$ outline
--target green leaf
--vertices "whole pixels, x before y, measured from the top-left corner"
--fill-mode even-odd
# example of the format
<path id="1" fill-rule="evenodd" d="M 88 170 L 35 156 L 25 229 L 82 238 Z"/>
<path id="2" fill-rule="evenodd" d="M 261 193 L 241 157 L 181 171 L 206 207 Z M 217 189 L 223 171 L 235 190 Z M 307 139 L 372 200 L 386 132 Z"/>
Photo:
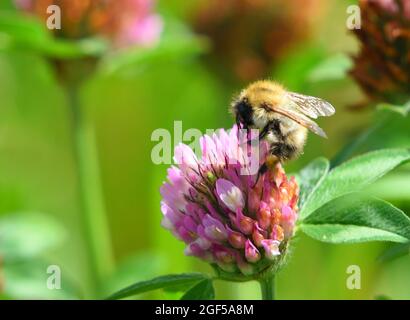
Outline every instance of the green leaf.
<path id="1" fill-rule="evenodd" d="M 139 282 L 129 286 L 111 295 L 108 299 L 120 299 L 146 292 L 158 289 L 163 289 L 177 286 L 193 284 L 192 285 L 209 278 L 206 275 L 198 273 L 188 273 L 186 274 L 168 275 L 162 276 L 146 281 Z"/>
<path id="2" fill-rule="evenodd" d="M 382 262 L 386 262 L 391 261 L 404 256 L 410 254 L 410 242 L 403 244 L 398 244 L 394 245 L 386 250 L 378 259 L 378 261 Z"/>
<path id="3" fill-rule="evenodd" d="M 183 283 L 183 284 L 172 286 L 165 288 L 163 288 L 163 291 L 169 293 L 181 293 L 185 292 L 190 289 L 192 288 L 192 283 Z"/>
<path id="4" fill-rule="evenodd" d="M 47 30 L 44 26 L 39 20 L 32 17 L 24 16 L 19 14 L 3 11 L 5 12 L 0 12 L 0 34 L 4 34 L 8 35 L 18 42 L 25 42 L 29 44 L 35 45 L 43 42 L 47 42 L 49 38 Z"/>
<path id="5" fill-rule="evenodd" d="M 31 259 L 33 260 L 15 263 L 5 263 L 4 268 L 4 273 L 5 283 L 4 290 L 6 295 L 13 299 L 59 299 L 78 299 L 82 297 L 77 283 L 73 282 L 64 269 L 61 270 L 61 279 L 60 288 L 50 289 L 47 286 L 51 274 L 48 269 L 53 264 L 40 259 Z"/>
<path id="6" fill-rule="evenodd" d="M 337 80 L 345 78 L 348 71 L 353 66 L 351 59 L 347 55 L 343 54 L 338 54 L 327 58 L 324 60 L 313 69 L 308 76 L 308 80 L 312 82 L 326 81 L 333 80 Z"/>
<path id="7" fill-rule="evenodd" d="M 46 56 L 56 58 L 69 59 L 87 56 L 98 56 L 104 53 L 107 48 L 107 44 L 105 40 L 93 38 L 78 40 L 67 40 L 54 37 L 50 31 L 46 29 L 43 23 L 37 19 L 19 14 L 7 12 L 0 12 L 0 49 L 16 49 L 31 50 Z"/>
<path id="8" fill-rule="evenodd" d="M 97 57 L 102 55 L 106 51 L 108 46 L 107 42 L 102 39 L 96 38 L 87 38 L 79 40 L 74 41 L 68 40 L 58 39 L 52 38 L 54 39 L 43 47 L 39 51 L 46 56 L 55 58 L 66 59 L 71 59 L 85 57 Z"/>
<path id="9" fill-rule="evenodd" d="M 331 200 L 346 194 L 359 191 L 403 163 L 410 160 L 410 149 L 384 149 L 382 150 L 374 151 L 354 158 L 331 170 L 324 180 L 313 193 L 305 204 L 300 213 L 300 221 L 306 218 L 316 210 Z"/>
<path id="10" fill-rule="evenodd" d="M 362 132 L 358 135 L 350 140 L 333 158 L 331 161 L 331 168 L 337 167 L 345 161 L 364 148 L 364 151 L 374 150 L 379 148 L 368 148 L 369 143 L 374 137 L 381 128 L 386 127 L 386 124 L 390 124 L 392 121 L 391 117 L 392 113 L 384 113 L 382 112 L 375 115 L 376 119 L 375 123 Z"/>
<path id="11" fill-rule="evenodd" d="M 410 102 L 405 103 L 407 104 L 401 105 L 395 105 L 387 103 L 381 103 L 376 106 L 377 110 L 383 111 L 384 110 L 397 113 L 405 117 L 410 113 Z"/>
<path id="12" fill-rule="evenodd" d="M 318 158 L 311 162 L 296 175 L 296 178 L 300 188 L 299 203 L 299 207 L 302 208 L 308 198 L 321 183 L 327 174 L 329 170 L 329 161 L 325 158 Z"/>
<path id="13" fill-rule="evenodd" d="M 5 260 L 10 261 L 25 259 L 29 259 L 40 255 L 51 249 L 55 248 L 62 243 L 65 237 L 65 231 L 62 226 L 55 221 L 48 215 L 37 213 L 14 213 L 0 217 L 0 255 L 4 256 Z"/>
<path id="14" fill-rule="evenodd" d="M 390 204 L 382 200 L 370 197 L 366 197 L 356 194 L 349 194 L 336 199 L 328 203 L 316 211 L 306 219 L 300 226 L 302 231 L 314 239 L 325 242 L 334 243 L 354 243 L 372 241 L 408 242 L 410 239 L 410 218 L 405 215 L 402 211 Z"/>
<path id="15" fill-rule="evenodd" d="M 212 300 L 215 298 L 215 294 L 213 284 L 211 279 L 207 279 L 198 283 L 189 290 L 182 296 L 181 300 Z"/>
<path id="16" fill-rule="evenodd" d="M 376 197 L 382 198 L 387 201 L 396 203 L 399 201 L 406 201 L 410 200 L 410 171 L 404 167 L 403 170 L 398 170 L 393 173 L 388 175 L 374 183 L 366 189 L 366 193 Z"/>
<path id="17" fill-rule="evenodd" d="M 156 275 L 161 273 L 161 269 L 168 264 L 165 257 L 158 252 L 152 253 L 154 252 L 140 252 L 137 254 L 131 255 L 117 264 L 115 272 L 104 281 L 104 294 L 105 296 L 111 293 L 119 290 L 134 282 L 136 274 L 143 279 L 148 279 L 154 277 Z"/>

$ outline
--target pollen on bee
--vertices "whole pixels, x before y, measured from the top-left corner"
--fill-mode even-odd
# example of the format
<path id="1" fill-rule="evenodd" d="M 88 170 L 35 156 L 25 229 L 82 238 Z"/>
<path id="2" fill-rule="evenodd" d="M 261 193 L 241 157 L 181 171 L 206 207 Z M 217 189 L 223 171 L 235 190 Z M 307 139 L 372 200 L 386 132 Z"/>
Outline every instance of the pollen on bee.
<path id="1" fill-rule="evenodd" d="M 278 161 L 278 158 L 276 156 L 272 155 L 271 155 L 267 157 L 266 162 L 267 166 L 270 168 L 271 168 L 275 167 Z"/>

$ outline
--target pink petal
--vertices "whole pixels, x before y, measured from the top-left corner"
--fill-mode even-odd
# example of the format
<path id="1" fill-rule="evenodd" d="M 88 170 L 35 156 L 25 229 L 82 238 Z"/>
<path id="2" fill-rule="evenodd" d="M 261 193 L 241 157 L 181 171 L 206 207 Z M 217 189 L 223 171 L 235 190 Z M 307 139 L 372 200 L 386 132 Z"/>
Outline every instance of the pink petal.
<path id="1" fill-rule="evenodd" d="M 266 239 L 268 240 L 262 240 L 262 245 L 265 251 L 265 255 L 268 259 L 273 260 L 276 256 L 280 255 L 279 246 L 280 242 L 276 240 Z"/>
<path id="2" fill-rule="evenodd" d="M 228 180 L 222 179 L 218 179 L 216 183 L 216 190 L 219 197 L 222 202 L 231 210 L 235 212 L 239 208 L 244 208 L 244 201 L 243 196 L 241 190 Z"/>
<path id="3" fill-rule="evenodd" d="M 260 258 L 260 254 L 258 250 L 250 240 L 247 240 L 245 244 L 245 256 L 248 261 L 252 263 L 253 263 L 257 262 Z"/>

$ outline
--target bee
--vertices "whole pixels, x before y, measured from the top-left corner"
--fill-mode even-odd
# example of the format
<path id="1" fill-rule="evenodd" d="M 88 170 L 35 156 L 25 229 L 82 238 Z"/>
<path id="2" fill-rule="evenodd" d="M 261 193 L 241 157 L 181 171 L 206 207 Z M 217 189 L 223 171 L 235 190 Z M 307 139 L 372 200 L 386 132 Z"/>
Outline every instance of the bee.
<path id="1" fill-rule="evenodd" d="M 239 94 L 233 101 L 231 105 L 231 112 L 234 116 L 238 125 L 242 128 L 247 129 L 259 129 L 259 139 L 265 139 L 269 144 L 270 150 L 270 154 L 259 170 L 258 177 L 269 169 L 272 169 L 279 162 L 283 163 L 289 160 L 297 158 L 303 151 L 304 146 L 306 142 L 308 130 L 322 137 L 327 138 L 325 132 L 311 119 L 316 119 L 320 116 L 332 116 L 335 112 L 335 108 L 328 102 L 319 98 L 304 95 L 287 91 L 283 86 L 275 82 L 266 80 L 252 83 Z"/>

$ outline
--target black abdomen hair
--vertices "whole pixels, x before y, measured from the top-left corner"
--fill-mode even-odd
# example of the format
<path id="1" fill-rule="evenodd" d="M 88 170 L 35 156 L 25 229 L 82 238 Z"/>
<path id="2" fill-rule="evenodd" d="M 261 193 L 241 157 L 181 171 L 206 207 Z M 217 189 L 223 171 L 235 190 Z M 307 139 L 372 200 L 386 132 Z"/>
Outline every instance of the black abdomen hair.
<path id="1" fill-rule="evenodd" d="M 276 143 L 271 146 L 270 153 L 276 156 L 280 159 L 287 160 L 291 159 L 295 156 L 296 152 L 296 149 L 293 145 L 282 142 L 283 143 Z"/>

